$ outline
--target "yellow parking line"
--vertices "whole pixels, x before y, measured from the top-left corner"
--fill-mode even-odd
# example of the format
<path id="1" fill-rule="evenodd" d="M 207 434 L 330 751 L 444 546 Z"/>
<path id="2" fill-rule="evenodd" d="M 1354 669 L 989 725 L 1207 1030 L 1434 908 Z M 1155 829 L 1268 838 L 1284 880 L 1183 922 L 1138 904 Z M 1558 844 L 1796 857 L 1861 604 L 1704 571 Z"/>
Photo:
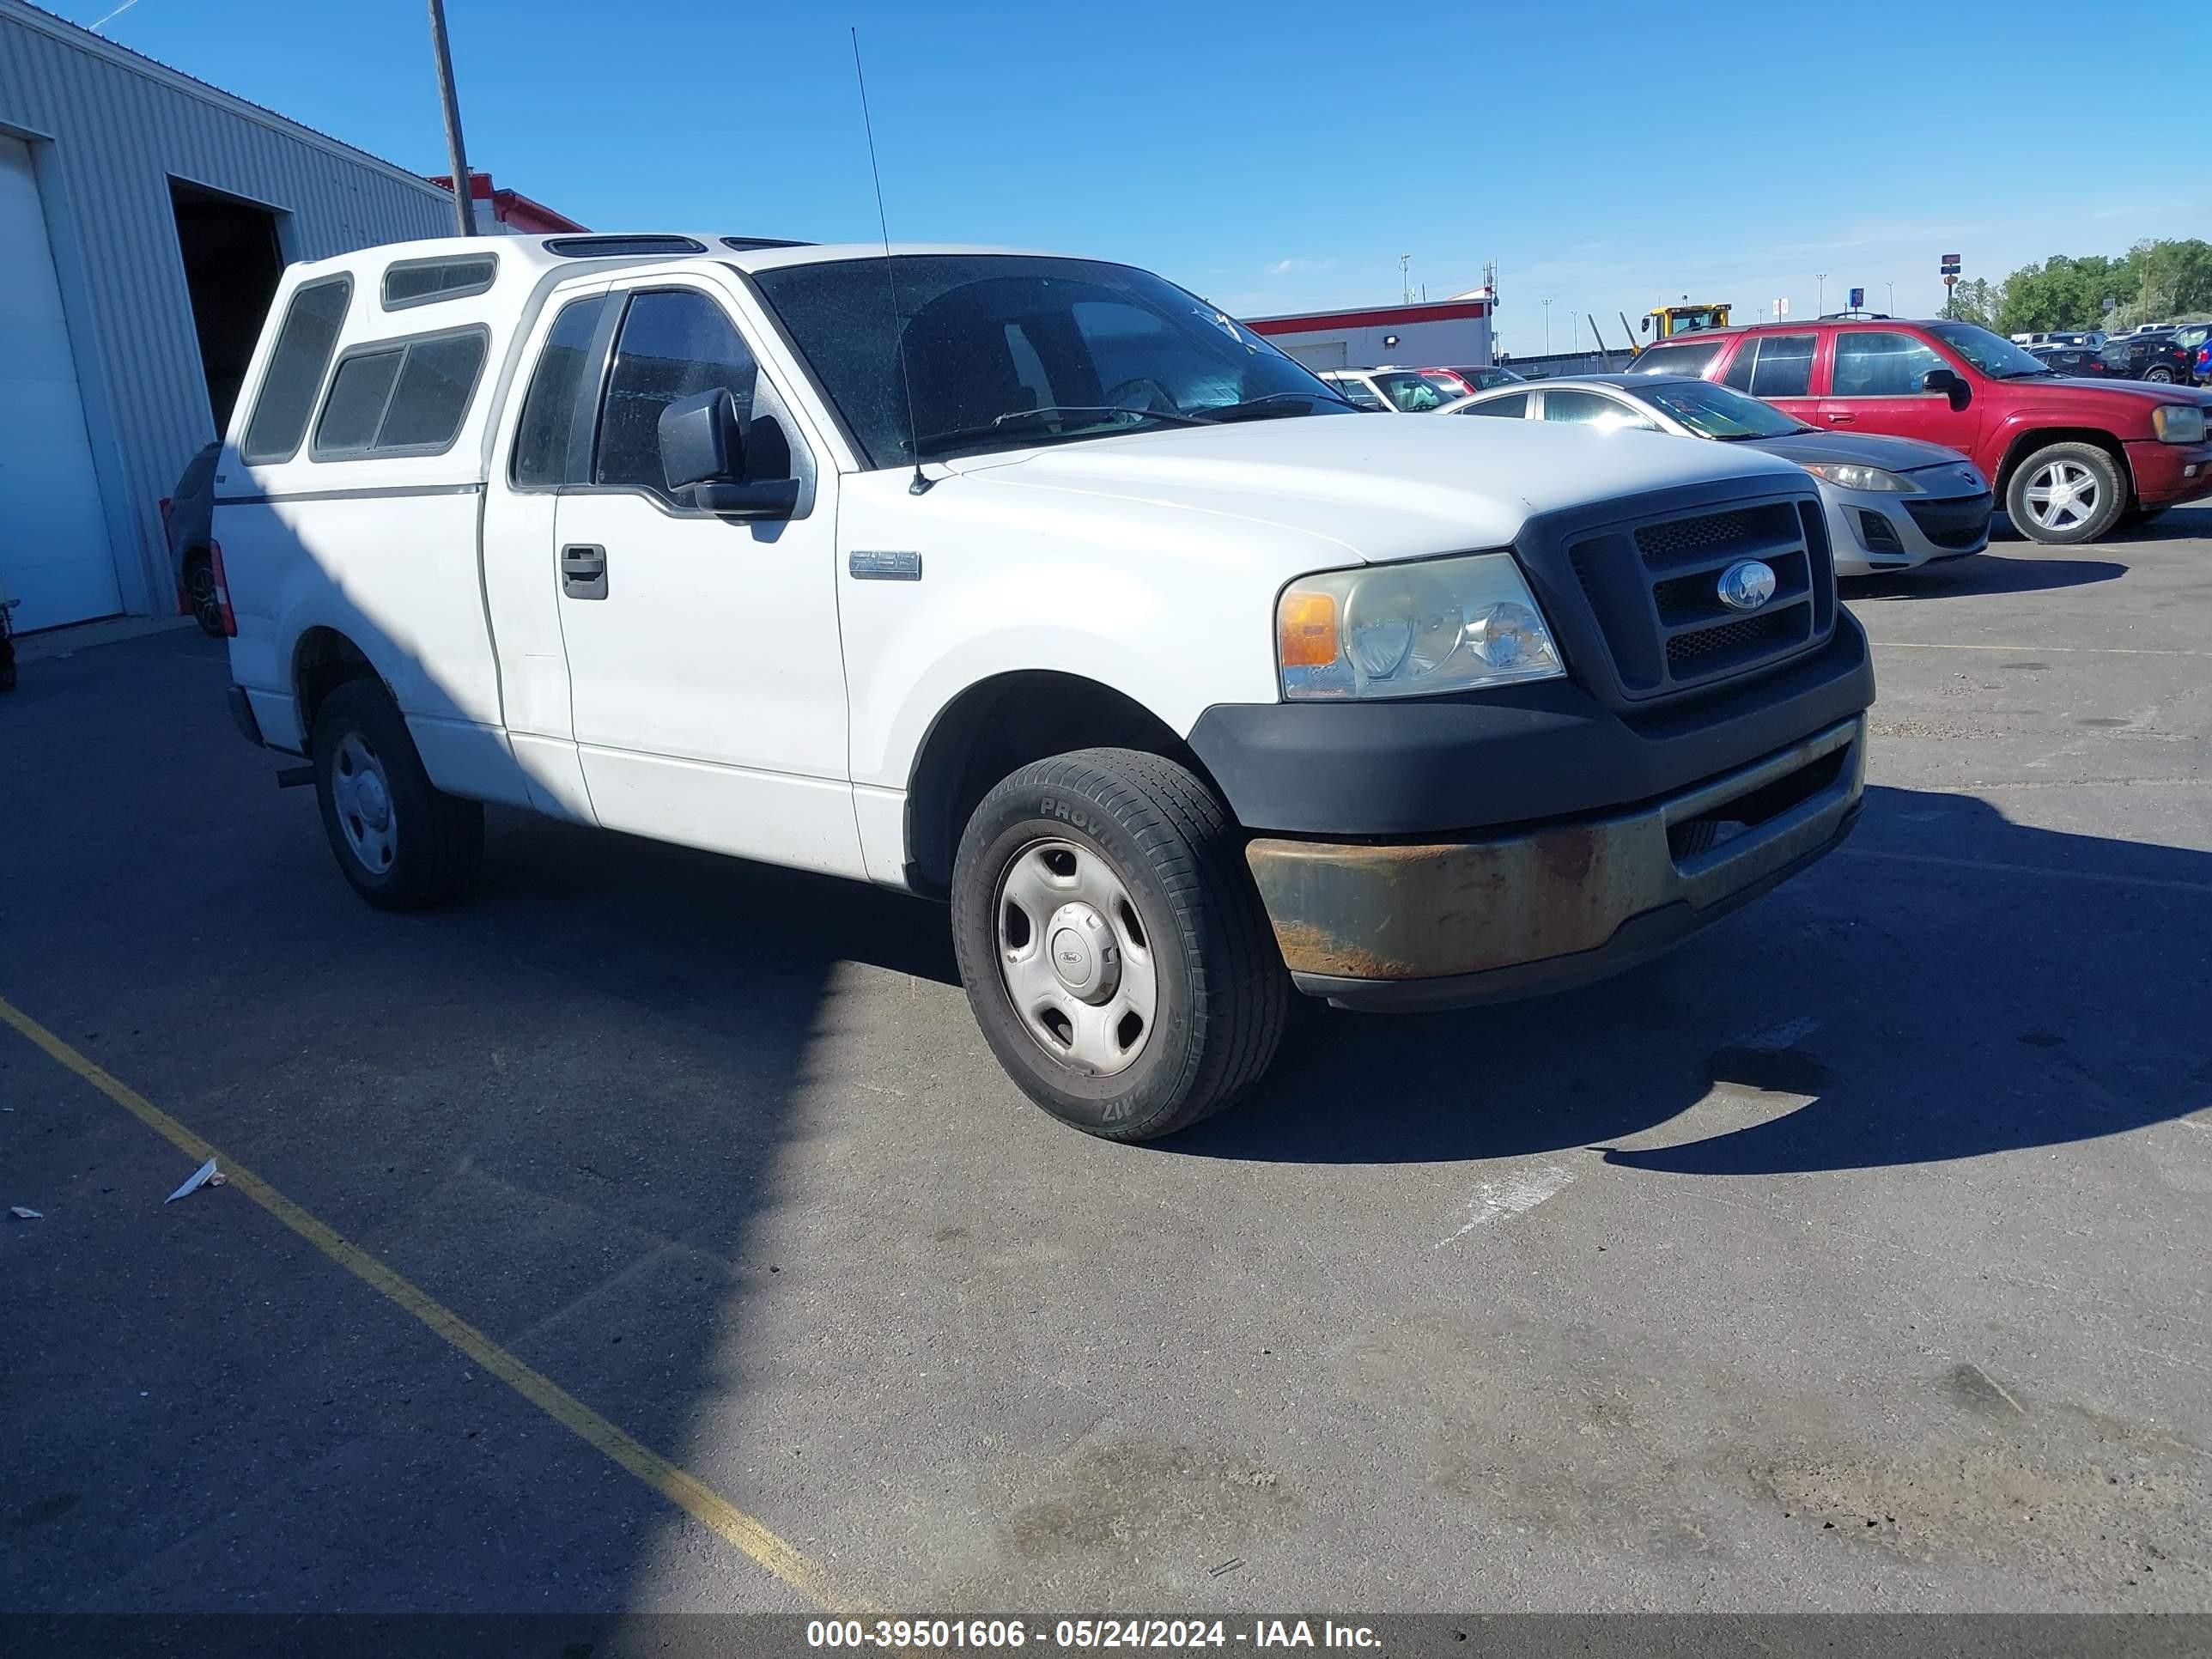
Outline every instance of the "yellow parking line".
<path id="1" fill-rule="evenodd" d="M 345 1238 L 1 997 L 0 1022 L 11 1027 L 64 1067 L 82 1078 L 197 1162 L 217 1157 L 228 1182 L 322 1254 L 391 1301 L 564 1426 L 793 1589 L 833 1613 L 857 1614 L 872 1611 L 867 1603 L 840 1594 L 818 1564 L 701 1481 L 593 1411 L 410 1281 Z"/>

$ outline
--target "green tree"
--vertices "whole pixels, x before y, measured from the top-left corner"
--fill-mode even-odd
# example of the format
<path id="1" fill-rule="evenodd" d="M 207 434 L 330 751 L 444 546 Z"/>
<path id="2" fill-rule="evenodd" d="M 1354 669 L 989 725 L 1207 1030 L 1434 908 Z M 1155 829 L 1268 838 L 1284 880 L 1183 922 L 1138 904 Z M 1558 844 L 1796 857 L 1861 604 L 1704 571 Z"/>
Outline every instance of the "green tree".
<path id="1" fill-rule="evenodd" d="M 2004 295 L 2003 288 L 1983 277 L 1960 283 L 1952 292 L 1949 314 L 1960 320 L 1994 329 L 1998 325 Z"/>
<path id="2" fill-rule="evenodd" d="M 2087 330 L 2098 325 L 2105 297 L 2122 298 L 2129 294 L 2127 262 L 2094 255 L 2078 258 L 2057 254 L 2039 264 L 2031 264 L 2012 273 L 2004 283 L 1997 325 L 2005 332 Z"/>
<path id="3" fill-rule="evenodd" d="M 2013 272 L 2002 285 L 1994 326 L 2006 332 L 2087 330 L 2101 326 L 2118 327 L 2212 309 L 2212 244 L 2198 239 L 2139 241 L 2123 258 L 2057 256 Z M 2103 310 L 2106 299 L 2115 301 L 2116 309 L 2109 314 Z M 1973 285 L 1962 283 L 1960 295 Z"/>

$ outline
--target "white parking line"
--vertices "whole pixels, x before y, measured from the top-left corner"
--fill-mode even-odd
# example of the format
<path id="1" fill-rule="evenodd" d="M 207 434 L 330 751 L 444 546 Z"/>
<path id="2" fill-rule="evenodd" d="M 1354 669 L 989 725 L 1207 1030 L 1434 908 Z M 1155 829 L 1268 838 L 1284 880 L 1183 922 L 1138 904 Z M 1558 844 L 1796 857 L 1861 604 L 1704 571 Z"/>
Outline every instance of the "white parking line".
<path id="1" fill-rule="evenodd" d="M 2033 646 L 1933 641 L 1875 641 L 1876 649 L 1920 649 L 2000 652 L 2031 658 L 2048 654 L 2110 654 L 2195 657 L 2212 656 L 2212 652 L 2179 648 L 2061 647 L 2047 645 Z"/>
<path id="2" fill-rule="evenodd" d="M 1469 1220 L 1432 1248 L 1440 1249 L 1474 1230 L 1513 1215 L 1522 1214 L 1554 1196 L 1573 1181 L 1573 1175 L 1562 1165 L 1546 1164 L 1534 1170 L 1478 1184 L 1468 1203 Z"/>

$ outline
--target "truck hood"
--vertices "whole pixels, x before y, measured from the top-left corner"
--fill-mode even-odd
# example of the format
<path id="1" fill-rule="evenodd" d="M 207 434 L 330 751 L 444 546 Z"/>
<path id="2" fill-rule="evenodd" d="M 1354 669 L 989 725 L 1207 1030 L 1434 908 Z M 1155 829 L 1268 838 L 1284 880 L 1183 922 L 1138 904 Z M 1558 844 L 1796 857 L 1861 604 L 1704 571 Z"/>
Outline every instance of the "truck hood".
<path id="1" fill-rule="evenodd" d="M 1966 458 L 1956 451 L 1923 441 L 1876 435 L 1842 434 L 1817 431 L 1744 441 L 1765 453 L 1802 465 L 1838 463 L 1868 465 L 1900 473 L 1941 466 L 1957 466 L 1966 463 Z"/>
<path id="2" fill-rule="evenodd" d="M 1811 483 L 1799 467 L 1733 445 L 1685 443 L 1658 434 L 1460 416 L 1339 416 L 1276 419 L 1144 433 L 955 460 L 951 470 L 990 488 L 1045 489 L 1217 514 L 1330 540 L 1364 561 L 1383 562 L 1510 544 L 1530 516 L 1665 489 L 1747 477 Z"/>

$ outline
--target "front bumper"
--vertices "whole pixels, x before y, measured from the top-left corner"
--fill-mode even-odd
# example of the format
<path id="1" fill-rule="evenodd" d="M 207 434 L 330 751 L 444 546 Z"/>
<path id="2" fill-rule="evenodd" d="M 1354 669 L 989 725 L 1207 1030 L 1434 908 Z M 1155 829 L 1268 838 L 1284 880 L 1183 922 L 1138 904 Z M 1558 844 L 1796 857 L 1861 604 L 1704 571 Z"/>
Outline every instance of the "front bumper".
<path id="1" fill-rule="evenodd" d="M 1262 838 L 1248 844 L 1248 860 L 1297 988 L 1348 1007 L 1436 1008 L 1510 1000 L 1585 984 L 1644 961 L 1784 880 L 1837 847 L 1856 822 L 1863 792 L 1865 718 L 1857 714 L 1777 752 L 1685 791 L 1634 808 L 1491 838 L 1424 844 L 1357 844 Z M 1700 849 L 1708 823 L 1724 838 Z"/>
<path id="2" fill-rule="evenodd" d="M 1846 577 L 1911 569 L 1926 563 L 1969 556 L 1986 550 L 1995 499 L 1987 490 L 1952 496 L 1893 492 L 1849 491 L 1838 489 L 1830 492 L 1829 515 L 1837 574 Z"/>
<path id="3" fill-rule="evenodd" d="M 2212 494 L 2212 442 L 2188 447 L 2154 441 L 2131 441 L 2125 445 L 2137 501 L 2143 507 L 2169 506 L 2193 501 Z"/>

